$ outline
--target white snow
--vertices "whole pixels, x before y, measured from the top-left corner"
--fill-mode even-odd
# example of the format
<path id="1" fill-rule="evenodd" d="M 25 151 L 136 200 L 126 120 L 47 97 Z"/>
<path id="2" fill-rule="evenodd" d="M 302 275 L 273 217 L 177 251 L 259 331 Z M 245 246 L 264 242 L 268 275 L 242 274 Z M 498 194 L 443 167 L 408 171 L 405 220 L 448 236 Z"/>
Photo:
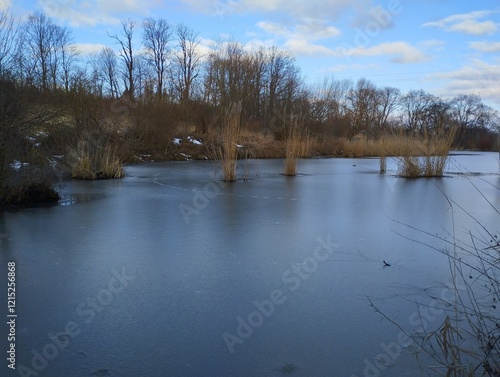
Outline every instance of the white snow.
<path id="1" fill-rule="evenodd" d="M 202 145 L 203 143 L 199 140 L 195 139 L 190 136 L 189 135 L 187 139 L 192 143 L 196 145 Z"/>
<path id="2" fill-rule="evenodd" d="M 21 163 L 20 161 L 16 160 L 14 160 L 13 163 L 12 163 L 9 165 L 12 169 L 17 170 L 21 169 L 22 167 L 29 166 L 29 163 Z"/>
<path id="3" fill-rule="evenodd" d="M 178 145 L 180 145 L 182 140 L 181 138 L 173 138 L 173 141 L 172 139 L 173 144 Z"/>
<path id="4" fill-rule="evenodd" d="M 187 160 L 192 160 L 192 156 L 189 155 L 181 152 L 180 154 Z"/>

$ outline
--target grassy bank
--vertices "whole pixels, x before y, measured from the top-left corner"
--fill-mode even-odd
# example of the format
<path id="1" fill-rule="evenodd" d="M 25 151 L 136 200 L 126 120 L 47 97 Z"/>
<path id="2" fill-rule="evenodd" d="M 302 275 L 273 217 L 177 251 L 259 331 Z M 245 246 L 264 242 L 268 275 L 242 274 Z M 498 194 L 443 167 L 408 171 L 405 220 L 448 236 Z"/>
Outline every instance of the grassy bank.
<path id="1" fill-rule="evenodd" d="M 430 141 L 423 138 L 411 137 L 400 135 L 396 136 L 392 135 L 380 137 L 379 139 L 352 139 L 330 136 L 320 136 L 312 137 L 305 134 L 294 134 L 285 140 L 275 140 L 272 135 L 245 130 L 241 130 L 239 135 L 237 144 L 243 146 L 237 158 L 243 158 L 247 155 L 253 158 L 286 158 L 288 152 L 301 158 L 314 157 L 348 157 L 352 158 L 373 157 L 419 156 L 441 152 L 434 148 L 429 149 L 427 145 Z M 180 153 L 188 154 L 194 159 L 204 159 L 211 158 L 212 154 L 206 152 L 207 148 L 191 143 L 189 139 L 199 140 L 205 145 L 210 146 L 220 144 L 220 135 L 213 133 L 202 134 L 179 132 L 172 138 L 183 141 L 178 145 L 172 145 L 165 154 L 156 154 L 152 152 L 151 159 L 158 160 L 175 160 L 184 159 Z M 138 158 L 136 154 L 132 160 L 126 162 L 131 162 Z"/>

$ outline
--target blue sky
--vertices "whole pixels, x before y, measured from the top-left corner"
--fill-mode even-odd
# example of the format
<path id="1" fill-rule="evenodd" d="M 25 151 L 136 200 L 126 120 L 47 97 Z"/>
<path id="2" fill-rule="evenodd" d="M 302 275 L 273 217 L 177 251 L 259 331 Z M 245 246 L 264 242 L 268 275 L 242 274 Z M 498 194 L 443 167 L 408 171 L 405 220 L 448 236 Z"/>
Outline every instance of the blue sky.
<path id="1" fill-rule="evenodd" d="M 114 46 L 108 35 L 119 33 L 120 21 L 129 18 L 139 22 L 146 17 L 162 17 L 172 24 L 181 22 L 199 32 L 201 53 L 207 53 L 213 40 L 231 39 L 241 42 L 249 49 L 273 45 L 291 50 L 297 58 L 297 62 L 309 82 L 321 82 L 327 75 L 339 79 L 352 79 L 367 78 L 379 86 L 395 86 L 405 92 L 411 89 L 423 89 L 446 99 L 460 93 L 479 94 L 488 105 L 500 110 L 500 3 L 496 0 L 315 0 L 172 0 L 168 1 L 150 0 L 0 0 L 0 8 L 9 8 L 16 16 L 23 17 L 36 10 L 45 11 L 56 23 L 72 28 L 77 46 L 83 51 L 99 50 L 104 45 Z M 141 32 L 136 32 L 138 43 Z"/>

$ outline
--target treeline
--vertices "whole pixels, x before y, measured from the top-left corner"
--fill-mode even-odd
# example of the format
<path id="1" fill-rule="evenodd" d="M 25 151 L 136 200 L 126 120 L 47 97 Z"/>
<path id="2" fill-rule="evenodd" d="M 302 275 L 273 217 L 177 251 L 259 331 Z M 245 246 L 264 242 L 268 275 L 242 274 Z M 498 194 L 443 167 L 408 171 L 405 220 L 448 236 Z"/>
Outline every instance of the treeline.
<path id="1" fill-rule="evenodd" d="M 478 95 L 465 93 L 447 101 L 422 90 L 414 90 L 404 94 L 396 87 L 378 87 L 363 77 L 356 82 L 327 78 L 320 84 L 308 84 L 291 52 L 274 47 L 263 47 L 250 51 L 237 41 L 220 41 L 207 48 L 195 30 L 183 24 L 174 25 L 161 18 L 147 18 L 141 22 L 123 21 L 119 33 L 109 35 L 109 46 L 96 53 L 81 55 L 76 48 L 71 29 L 58 25 L 44 13 L 35 12 L 22 22 L 4 10 L 0 15 L 0 187 L 11 186 L 14 167 L 54 165 L 54 156 L 64 156 L 73 176 L 92 178 L 121 175 L 120 161 L 129 161 L 140 155 L 152 155 L 156 158 L 173 158 L 172 137 L 195 132 L 208 143 L 217 136 L 225 114 L 235 103 L 239 105 L 242 130 L 272 136 L 278 143 L 286 138 L 286 125 L 292 123 L 306 131 L 307 135 L 318 140 L 352 139 L 360 135 L 375 140 L 386 134 L 433 134 L 436 130 L 459 128 L 455 148 L 490 149 L 494 147 L 500 122 L 498 113 L 484 104 Z M 46 169 L 33 168 L 29 175 L 41 175 Z M 99 154 L 109 162 L 107 166 L 92 156 Z"/>
<path id="2" fill-rule="evenodd" d="M 379 88 L 364 78 L 355 83 L 345 80 L 326 79 L 319 85 L 308 85 L 291 52 L 272 47 L 249 51 L 239 42 L 219 42 L 203 53 L 200 45 L 201 41 L 197 32 L 184 24 L 174 25 L 163 19 L 147 18 L 140 23 L 129 20 L 122 22 L 120 34 L 109 35 L 110 46 L 89 56 L 81 56 L 75 48 L 71 29 L 57 25 L 44 13 L 33 13 L 24 23 L 18 23 L 6 11 L 0 14 L 0 74 L 24 85 L 29 85 L 43 92 L 68 92 L 83 87 L 89 94 L 101 99 L 116 99 L 125 97 L 137 104 L 159 103 L 179 108 L 173 119 L 179 122 L 191 122 L 203 133 L 215 114 L 232 103 L 241 102 L 245 119 L 252 127 L 272 128 L 276 114 L 293 113 L 314 133 L 328 133 L 338 136 L 351 137 L 363 131 L 374 137 L 397 127 L 418 131 L 444 126 L 458 126 L 461 131 L 461 146 L 467 148 L 484 148 L 482 137 L 499 126 L 498 113 L 484 104 L 479 96 L 465 93 L 450 100 L 445 100 L 418 89 L 405 94 L 393 87 Z"/>

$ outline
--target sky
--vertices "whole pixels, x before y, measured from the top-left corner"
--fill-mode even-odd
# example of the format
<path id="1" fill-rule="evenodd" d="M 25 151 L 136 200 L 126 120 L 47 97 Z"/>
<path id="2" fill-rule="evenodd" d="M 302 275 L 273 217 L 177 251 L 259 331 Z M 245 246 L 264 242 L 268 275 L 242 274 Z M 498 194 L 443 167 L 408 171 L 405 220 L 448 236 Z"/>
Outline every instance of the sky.
<path id="1" fill-rule="evenodd" d="M 240 42 L 249 50 L 265 46 L 275 46 L 292 51 L 304 77 L 311 84 L 320 83 L 327 77 L 356 81 L 361 78 L 368 79 L 379 87 L 392 86 L 403 90 L 422 89 L 445 99 L 461 94 L 479 94 L 485 103 L 500 111 L 500 2 L 496 0 L 314 0 L 143 0 L 0 0 L 0 9 L 9 8 L 14 15 L 22 18 L 35 11 L 44 11 L 56 23 L 72 30 L 77 47 L 83 52 L 98 51 L 104 46 L 116 47 L 108 34 L 119 34 L 121 20 L 136 20 L 138 25 L 146 17 L 165 18 L 171 25 L 182 23 L 200 33 L 200 53 L 207 53 L 215 40 L 232 40 Z M 137 32 L 138 44 L 141 32 Z"/>

